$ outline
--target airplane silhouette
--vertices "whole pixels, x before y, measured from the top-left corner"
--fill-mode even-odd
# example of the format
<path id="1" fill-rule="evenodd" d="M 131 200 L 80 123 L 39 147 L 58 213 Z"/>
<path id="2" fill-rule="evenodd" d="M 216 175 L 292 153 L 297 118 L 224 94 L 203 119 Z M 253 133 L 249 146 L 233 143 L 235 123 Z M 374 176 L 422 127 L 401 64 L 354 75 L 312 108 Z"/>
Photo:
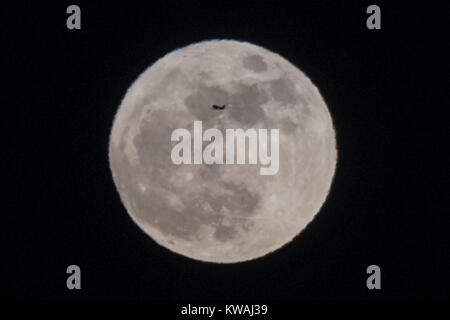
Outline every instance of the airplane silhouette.
<path id="1" fill-rule="evenodd" d="M 221 110 L 225 108 L 226 105 L 221 106 L 217 105 L 213 105 L 212 107 L 217 110 Z"/>

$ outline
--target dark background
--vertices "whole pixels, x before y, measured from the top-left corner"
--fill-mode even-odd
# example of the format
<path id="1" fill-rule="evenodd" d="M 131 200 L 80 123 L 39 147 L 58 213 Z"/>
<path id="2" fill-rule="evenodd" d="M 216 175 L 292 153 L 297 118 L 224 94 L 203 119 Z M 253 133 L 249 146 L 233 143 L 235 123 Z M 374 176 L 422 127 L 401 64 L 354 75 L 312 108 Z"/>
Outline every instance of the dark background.
<path id="1" fill-rule="evenodd" d="M 7 163 L 4 183 L 11 182 L 5 195 L 2 226 L 1 297 L 15 300 L 216 300 L 239 301 L 346 299 L 370 300 L 441 299 L 449 297 L 447 215 L 448 163 L 440 152 L 445 149 L 439 141 L 448 134 L 446 88 L 438 86 L 444 83 L 444 52 L 437 46 L 446 42 L 444 8 L 434 4 L 396 4 L 375 1 L 381 8 L 382 30 L 368 30 L 366 9 L 372 2 L 330 1 L 295 1 L 284 3 L 272 1 L 190 1 L 137 4 L 122 2 L 55 1 L 44 5 L 33 2 L 4 6 L 2 14 L 3 76 L 9 79 L 2 96 L 4 137 L 2 156 Z M 135 78 L 156 60 L 174 49 L 199 41 L 214 38 L 243 40 L 262 46 L 283 56 L 304 71 L 320 90 L 330 110 L 337 133 L 338 159 L 336 174 L 326 203 L 311 224 L 295 240 L 274 253 L 249 262 L 227 265 L 198 262 L 173 253 L 155 243 L 132 222 L 120 200 L 112 180 L 107 157 L 109 135 L 114 115 L 127 89 Z M 66 290 L 66 267 L 72 264 L 80 265 L 82 272 L 82 290 Z M 68 30 L 66 9 L 71 3 L 81 6 L 82 30 Z M 381 290 L 368 290 L 366 268 L 372 264 L 380 265 L 382 273 Z"/>

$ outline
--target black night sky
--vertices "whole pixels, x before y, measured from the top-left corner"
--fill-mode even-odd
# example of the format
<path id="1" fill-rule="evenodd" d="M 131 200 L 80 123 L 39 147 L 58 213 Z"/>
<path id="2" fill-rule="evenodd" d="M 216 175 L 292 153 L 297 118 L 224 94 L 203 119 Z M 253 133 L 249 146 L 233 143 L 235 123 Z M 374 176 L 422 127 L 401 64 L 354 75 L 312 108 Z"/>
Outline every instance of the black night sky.
<path id="1" fill-rule="evenodd" d="M 173 301 L 374 300 L 440 299 L 449 298 L 448 261 L 448 209 L 443 205 L 448 196 L 448 163 L 440 153 L 445 150 L 438 141 L 448 135 L 449 128 L 444 111 L 448 104 L 437 78 L 443 73 L 443 53 L 435 45 L 434 38 L 443 43 L 446 36 L 438 14 L 444 10 L 438 6 L 420 7 L 377 2 L 382 12 L 382 30 L 367 30 L 366 25 L 368 1 L 294 1 L 283 3 L 272 1 L 164 1 L 137 5 L 127 2 L 76 2 L 82 11 L 82 30 L 66 29 L 66 8 L 73 2 L 59 1 L 44 5 L 27 1 L 4 8 L 2 16 L 3 59 L 11 88 L 6 87 L 3 96 L 5 138 L 2 156 L 7 161 L 6 180 L 12 181 L 4 203 L 2 230 L 2 299 L 15 300 L 155 300 Z M 291 243 L 263 258 L 239 264 L 220 265 L 195 261 L 173 253 L 155 243 L 134 224 L 126 212 L 113 183 L 107 156 L 109 135 L 114 115 L 126 90 L 135 78 L 156 60 L 172 50 L 198 41 L 219 38 L 242 40 L 257 44 L 281 55 L 300 68 L 318 87 L 330 110 L 337 134 L 338 164 L 329 197 L 312 223 Z M 72 264 L 80 265 L 82 272 L 82 290 L 66 289 L 66 267 Z M 372 264 L 380 265 L 382 273 L 382 290 L 368 290 L 366 268 Z"/>

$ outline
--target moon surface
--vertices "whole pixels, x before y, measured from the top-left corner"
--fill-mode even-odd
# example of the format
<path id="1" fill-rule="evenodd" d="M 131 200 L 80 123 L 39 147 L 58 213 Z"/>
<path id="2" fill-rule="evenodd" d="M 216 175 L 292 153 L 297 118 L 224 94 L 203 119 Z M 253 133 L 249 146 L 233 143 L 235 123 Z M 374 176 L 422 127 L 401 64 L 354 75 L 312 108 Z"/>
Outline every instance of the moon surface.
<path id="1" fill-rule="evenodd" d="M 109 142 L 109 159 L 114 181 L 122 201 L 133 221 L 156 242 L 172 251 L 197 260 L 220 263 L 234 263 L 258 258 L 282 247 L 302 231 L 320 209 L 327 197 L 334 174 L 337 158 L 335 132 L 329 111 L 317 88 L 299 69 L 279 55 L 257 45 L 233 40 L 213 40 L 196 43 L 169 53 L 145 70 L 132 84 L 122 101 L 114 120 Z M 193 122 L 202 120 L 204 130 L 215 127 L 223 132 L 228 128 L 256 128 L 279 128 L 279 171 L 273 175 L 259 175 L 260 164 L 174 164 L 171 160 L 171 150 L 176 143 L 171 141 L 171 133 L 178 128 L 185 128 L 193 133 Z M 213 105 L 228 106 L 222 110 L 214 110 Z"/>

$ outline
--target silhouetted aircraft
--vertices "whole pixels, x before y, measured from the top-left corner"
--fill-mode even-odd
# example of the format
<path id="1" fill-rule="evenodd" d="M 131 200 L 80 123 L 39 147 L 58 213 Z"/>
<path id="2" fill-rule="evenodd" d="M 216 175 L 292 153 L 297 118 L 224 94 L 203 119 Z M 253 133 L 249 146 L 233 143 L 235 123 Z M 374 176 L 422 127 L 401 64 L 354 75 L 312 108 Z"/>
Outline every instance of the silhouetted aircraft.
<path id="1" fill-rule="evenodd" d="M 217 110 L 221 110 L 224 109 L 226 105 L 221 106 L 215 105 L 212 106 L 212 107 Z"/>

